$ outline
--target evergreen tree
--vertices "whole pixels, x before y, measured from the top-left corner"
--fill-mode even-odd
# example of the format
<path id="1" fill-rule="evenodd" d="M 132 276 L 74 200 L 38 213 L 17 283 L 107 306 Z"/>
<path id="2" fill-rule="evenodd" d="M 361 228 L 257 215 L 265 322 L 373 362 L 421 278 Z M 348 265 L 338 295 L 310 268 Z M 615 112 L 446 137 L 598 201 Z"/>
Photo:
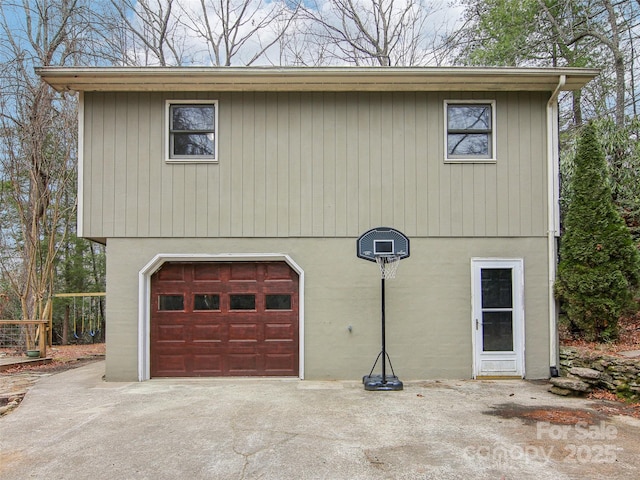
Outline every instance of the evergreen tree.
<path id="1" fill-rule="evenodd" d="M 579 332 L 588 340 L 609 340 L 617 337 L 617 320 L 631 306 L 634 293 L 640 281 L 640 254 L 627 227 L 613 202 L 606 160 L 593 125 L 589 123 L 582 132 L 575 161 L 575 172 L 571 181 L 571 196 L 564 222 L 564 231 L 561 242 L 556 294 L 561 301 L 574 330 Z"/>

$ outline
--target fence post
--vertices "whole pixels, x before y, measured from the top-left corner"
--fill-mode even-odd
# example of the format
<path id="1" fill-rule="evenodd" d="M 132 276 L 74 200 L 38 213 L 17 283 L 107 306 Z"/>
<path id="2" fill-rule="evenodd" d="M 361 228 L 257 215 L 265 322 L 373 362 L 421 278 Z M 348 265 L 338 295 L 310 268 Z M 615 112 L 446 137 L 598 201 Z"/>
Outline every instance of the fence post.
<path id="1" fill-rule="evenodd" d="M 42 358 L 46 358 L 47 334 L 47 322 L 45 319 L 40 325 L 39 343 L 40 357 Z"/>

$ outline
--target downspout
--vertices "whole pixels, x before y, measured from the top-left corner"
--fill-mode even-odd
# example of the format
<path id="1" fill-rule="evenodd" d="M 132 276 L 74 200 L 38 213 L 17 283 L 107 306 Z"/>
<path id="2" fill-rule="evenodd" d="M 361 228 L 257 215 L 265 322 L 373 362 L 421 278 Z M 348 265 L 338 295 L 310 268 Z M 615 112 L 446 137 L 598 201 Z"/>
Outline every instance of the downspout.
<path id="1" fill-rule="evenodd" d="M 560 90 L 566 84 L 566 75 L 560 75 L 556 87 L 547 103 L 547 177 L 548 229 L 547 233 L 548 251 L 548 281 L 549 337 L 550 345 L 549 356 L 550 376 L 558 376 L 558 353 L 557 306 L 554 291 L 557 264 L 556 237 L 560 235 L 559 192 L 559 138 L 558 105 L 557 101 Z"/>

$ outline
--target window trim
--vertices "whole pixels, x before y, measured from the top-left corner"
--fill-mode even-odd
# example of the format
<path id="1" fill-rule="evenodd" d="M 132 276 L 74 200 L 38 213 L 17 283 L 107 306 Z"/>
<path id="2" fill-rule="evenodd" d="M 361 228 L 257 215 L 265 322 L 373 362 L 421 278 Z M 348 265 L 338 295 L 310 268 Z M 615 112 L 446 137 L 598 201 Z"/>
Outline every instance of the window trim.
<path id="1" fill-rule="evenodd" d="M 492 99 L 484 99 L 480 100 L 474 99 L 460 99 L 458 100 L 445 100 L 444 103 L 444 158 L 445 163 L 495 163 L 497 160 L 496 149 L 497 151 L 496 114 L 496 100 Z M 487 105 L 491 107 L 491 129 L 489 133 L 490 137 L 490 141 L 491 155 L 487 156 L 464 156 L 456 155 L 449 158 L 448 147 L 448 138 L 449 134 L 448 121 L 448 109 L 449 105 Z"/>
<path id="2" fill-rule="evenodd" d="M 218 100 L 186 99 L 175 100 L 169 99 L 165 101 L 165 123 L 164 127 L 165 141 L 165 161 L 168 163 L 218 163 L 218 158 L 219 128 L 218 115 L 219 109 L 218 104 Z M 172 133 L 171 132 L 171 107 L 175 105 L 184 105 L 203 106 L 214 105 L 214 124 L 213 128 L 214 140 L 214 151 L 213 155 L 193 155 L 172 157 L 171 146 Z"/>

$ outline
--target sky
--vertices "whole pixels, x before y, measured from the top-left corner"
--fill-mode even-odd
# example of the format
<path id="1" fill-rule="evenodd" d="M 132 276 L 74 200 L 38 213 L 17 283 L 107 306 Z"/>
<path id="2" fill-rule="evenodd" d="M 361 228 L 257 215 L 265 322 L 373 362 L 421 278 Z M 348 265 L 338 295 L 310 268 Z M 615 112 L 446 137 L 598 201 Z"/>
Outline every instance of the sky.
<path id="1" fill-rule="evenodd" d="M 192 63 L 202 65 L 215 64 L 214 56 L 204 40 L 195 33 L 195 25 L 190 22 L 189 17 L 201 22 L 203 16 L 200 9 L 200 0 L 179 0 L 179 9 L 175 5 L 173 10 L 178 20 L 173 23 L 169 33 L 183 39 L 182 51 L 192 54 L 183 56 L 181 63 Z M 423 31 L 425 38 L 442 34 L 444 30 L 451 31 L 459 22 L 462 10 L 460 7 L 451 7 L 449 0 L 414 0 L 423 2 L 422 12 L 433 8 L 424 22 Z M 272 23 L 268 28 L 263 28 L 244 43 L 242 51 L 234 56 L 233 65 L 243 65 L 249 62 L 256 52 L 272 41 L 277 35 Z M 246 34 L 266 16 L 272 13 L 275 7 L 290 5 L 292 0 L 249 0 L 252 4 L 248 10 L 252 16 L 239 31 L 240 37 Z M 25 25 L 22 0 L 0 0 L 0 12 L 4 14 L 5 22 L 14 36 L 24 35 Z M 298 25 L 295 50 L 308 62 L 313 63 L 311 52 L 311 45 L 306 37 L 311 27 L 301 21 Z M 281 60 L 280 49 L 275 46 L 268 50 L 268 55 L 262 57 L 253 65 L 268 65 L 292 62 Z M 332 14 L 327 0 L 304 0 L 306 6 L 311 6 L 312 1 L 331 23 L 338 24 L 340 20 Z M 213 24 L 216 15 L 211 6 L 217 2 L 209 1 L 208 17 Z M 32 5 L 44 2 L 54 5 L 61 0 L 27 0 Z M 371 0 L 355 0 L 356 4 L 360 2 L 365 10 L 370 10 Z M 165 4 L 167 0 L 147 0 L 148 4 L 155 6 Z M 101 3 L 91 0 L 79 0 L 86 5 L 97 7 Z M 0 45 L 0 61 L 10 53 Z M 147 64 L 148 59 L 137 52 L 138 63 Z M 398 9 L 409 0 L 394 0 L 394 6 Z M 232 0 L 236 5 L 243 0 Z M 134 19 L 135 15 L 131 12 L 129 18 Z M 142 26 L 138 26 L 138 31 L 142 31 Z M 139 4 L 137 10 L 141 11 Z"/>

